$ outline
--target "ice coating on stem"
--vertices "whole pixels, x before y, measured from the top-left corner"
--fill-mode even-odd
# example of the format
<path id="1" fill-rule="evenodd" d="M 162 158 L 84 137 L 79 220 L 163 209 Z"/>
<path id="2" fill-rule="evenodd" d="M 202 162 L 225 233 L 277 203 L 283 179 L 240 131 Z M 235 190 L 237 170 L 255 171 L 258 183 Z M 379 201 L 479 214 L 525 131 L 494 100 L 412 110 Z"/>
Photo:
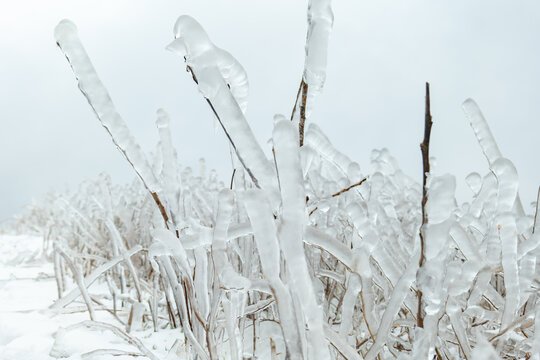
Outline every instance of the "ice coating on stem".
<path id="1" fill-rule="evenodd" d="M 300 159 L 298 133 L 292 122 L 281 116 L 276 118 L 273 134 L 273 138 L 281 190 L 282 207 L 281 226 L 279 233 L 279 240 L 287 265 L 291 279 L 297 292 L 304 300 L 301 304 L 308 330 L 308 358 L 319 359 L 330 359 L 327 342 L 324 336 L 322 308 L 317 304 L 315 293 L 304 254 L 303 237 L 306 216 L 305 209 L 305 192 Z"/>
<path id="2" fill-rule="evenodd" d="M 172 51 L 184 56 L 186 63 L 199 87 L 200 91 L 209 103 L 238 157 L 254 184 L 259 187 L 276 190 L 274 179 L 273 169 L 249 126 L 242 110 L 245 105 L 245 97 L 238 95 L 247 92 L 247 79 L 243 70 L 236 60 L 226 52 L 214 46 L 210 41 L 205 31 L 196 20 L 185 15 L 180 17 L 175 25 L 175 33 L 176 39 L 167 47 Z"/>
<path id="3" fill-rule="evenodd" d="M 348 177 L 355 164 L 352 160 L 344 154 L 338 151 L 330 142 L 319 127 L 315 124 L 310 124 L 305 137 L 305 143 L 310 146 L 324 158 L 335 166 L 345 177 Z"/>
<path id="4" fill-rule="evenodd" d="M 361 289 L 361 284 L 359 276 L 355 274 L 351 274 L 348 281 L 346 290 L 343 299 L 341 320 L 341 324 L 339 329 L 339 333 L 347 338 L 352 337 L 353 333 L 352 332 L 353 327 L 352 322 L 356 302 Z"/>
<path id="5" fill-rule="evenodd" d="M 514 217 L 508 213 L 497 217 L 497 225 L 501 244 L 502 258 L 502 265 L 504 273 L 504 282 L 506 293 L 506 299 L 501 324 L 501 328 L 507 327 L 514 318 L 519 306 L 520 291 L 519 284 L 519 274 L 517 258 L 517 231 Z"/>
<path id="6" fill-rule="evenodd" d="M 429 187 L 427 196 L 426 211 L 428 215 L 428 222 L 431 224 L 441 223 L 449 217 L 456 207 L 454 196 L 456 186 L 455 177 L 451 175 L 447 174 L 433 178 Z"/>
<path id="7" fill-rule="evenodd" d="M 258 252 L 264 274 L 269 282 L 276 300 L 281 321 L 280 325 L 283 333 L 288 350 L 293 358 L 301 358 L 302 354 L 300 346 L 300 336 L 293 311 L 292 298 L 280 278 L 280 250 L 275 226 L 273 220 L 273 215 L 270 205 L 261 190 L 253 189 L 245 192 L 245 206 L 252 225 Z"/>
<path id="8" fill-rule="evenodd" d="M 490 165 L 491 170 L 497 178 L 498 185 L 497 210 L 500 213 L 511 211 L 516 201 L 519 186 L 517 170 L 511 161 L 505 158 L 500 157 Z"/>
<path id="9" fill-rule="evenodd" d="M 534 324 L 535 330 L 533 342 L 532 353 L 536 355 L 533 355 L 533 360 L 540 360 L 540 331 L 537 330 L 540 329 L 540 301 L 537 299 L 535 307 L 535 320 Z"/>
<path id="10" fill-rule="evenodd" d="M 174 31 L 175 39 L 168 47 L 169 50 L 176 52 L 185 57 L 186 63 L 190 67 L 217 66 L 224 80 L 230 87 L 231 92 L 244 114 L 247 109 L 249 87 L 247 74 L 241 64 L 228 52 L 214 45 L 201 25 L 193 18 L 187 15 L 183 15 L 178 18 L 174 26 Z"/>
<path id="11" fill-rule="evenodd" d="M 502 156 L 489 127 L 482 113 L 477 104 L 474 100 L 469 98 L 463 103 L 462 107 L 478 140 L 484 154 L 491 165 L 494 162 L 500 157 Z"/>
<path id="12" fill-rule="evenodd" d="M 222 189 L 218 196 L 218 210 L 215 223 L 212 246 L 212 251 L 215 267 L 219 275 L 220 283 L 228 287 L 240 289 L 247 289 L 251 286 L 250 282 L 235 271 L 231 265 L 227 256 L 227 234 L 231 215 L 233 210 L 234 196 L 232 191 L 228 189 Z"/>
<path id="13" fill-rule="evenodd" d="M 160 150 L 162 155 L 163 163 L 161 174 L 163 178 L 163 182 L 170 186 L 179 186 L 178 181 L 178 168 L 177 164 L 178 162 L 177 153 L 172 143 L 172 137 L 170 129 L 170 118 L 167 112 L 162 109 L 157 109 L 157 116 L 156 125 L 158 129 L 160 140 Z"/>
<path id="14" fill-rule="evenodd" d="M 418 270 L 418 256 L 415 256 L 407 267 L 406 270 L 398 281 L 391 295 L 391 297 L 387 307 L 384 313 L 376 335 L 376 339 L 375 342 L 369 350 L 365 357 L 366 360 L 375 358 L 386 342 L 389 333 L 392 327 L 393 320 L 399 311 L 403 302 L 408 294 L 409 289 L 415 278 L 416 271 Z"/>
<path id="15" fill-rule="evenodd" d="M 157 116 L 156 125 L 158 129 L 159 139 L 158 147 L 162 160 L 162 164 L 159 175 L 163 192 L 163 196 L 168 208 L 172 222 L 176 227 L 179 208 L 178 200 L 180 196 L 181 182 L 179 174 L 177 153 L 172 142 L 172 138 L 170 126 L 170 116 L 162 109 L 157 109 Z"/>
<path id="16" fill-rule="evenodd" d="M 158 192 L 160 187 L 149 163 L 145 155 L 116 109 L 109 94 L 99 78 L 79 38 L 75 24 L 69 20 L 64 19 L 55 28 L 54 35 L 58 45 L 67 58 L 78 81 L 79 88 L 88 101 L 104 128 L 108 131 L 113 141 L 132 166 L 150 192 Z"/>
<path id="17" fill-rule="evenodd" d="M 466 182 L 469 187 L 475 195 L 480 191 L 482 184 L 482 177 L 477 172 L 473 172 L 466 176 Z"/>
<path id="18" fill-rule="evenodd" d="M 306 114 L 309 116 L 311 110 L 314 97 L 321 92 L 326 78 L 327 56 L 329 40 L 334 18 L 331 5 L 331 0 L 310 0 L 308 7 L 308 29 L 305 48 L 305 63 L 304 67 L 303 80 L 308 86 L 308 93 Z"/>
<path id="19" fill-rule="evenodd" d="M 245 197 L 245 204 L 252 226 L 262 267 L 266 276 L 270 278 L 279 278 L 280 254 L 279 244 L 277 238 L 276 229 L 273 220 L 273 216 L 271 208 L 261 191 L 253 189 L 246 192 Z"/>

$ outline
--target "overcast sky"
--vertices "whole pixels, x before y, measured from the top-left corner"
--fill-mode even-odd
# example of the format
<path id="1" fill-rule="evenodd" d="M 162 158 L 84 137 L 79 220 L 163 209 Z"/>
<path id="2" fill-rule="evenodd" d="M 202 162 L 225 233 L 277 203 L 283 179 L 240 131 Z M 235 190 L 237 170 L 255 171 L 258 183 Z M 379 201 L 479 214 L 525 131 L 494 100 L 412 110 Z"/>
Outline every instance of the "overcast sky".
<path id="1" fill-rule="evenodd" d="M 134 174 L 111 142 L 78 89 L 72 71 L 53 40 L 53 27 L 64 17 L 77 23 L 80 37 L 119 111 L 147 153 L 154 150 L 158 138 L 154 123 L 156 109 L 162 107 L 171 114 L 174 139 L 182 164 L 194 167 L 203 156 L 209 168 L 216 168 L 226 181 L 231 173 L 227 142 L 219 128 L 215 133 L 213 115 L 177 56 L 163 49 L 173 39 L 172 26 L 179 15 L 188 14 L 199 20 L 217 45 L 231 52 L 245 66 L 251 83 L 247 116 L 258 139 L 265 144 L 271 135 L 272 119 L 275 113 L 290 114 L 303 70 L 307 1 L 275 0 L 265 2 L 248 0 L 208 1 L 56 1 L 20 1 L 3 2 L 0 23 L 0 221 L 19 211 L 26 204 L 50 190 L 63 191 L 106 170 L 118 184 L 130 181 Z M 463 178 L 472 171 L 488 172 L 487 164 L 461 109 L 461 103 L 468 97 L 474 98 L 482 109 L 503 154 L 514 162 L 520 175 L 522 200 L 529 213 L 540 181 L 540 44 L 540 2 L 531 0 L 509 1 L 468 1 L 401 0 L 355 1 L 333 0 L 335 21 L 330 43 L 326 86 L 316 105 L 310 121 L 318 124 L 339 149 L 358 162 L 365 172 L 370 172 L 369 158 L 372 149 L 388 147 L 406 173 L 421 181 L 421 158 L 419 144 L 423 134 L 424 82 L 431 82 L 433 119 L 432 154 L 437 160 L 436 172 L 451 172 L 457 176 L 459 201 L 470 195 Z"/>

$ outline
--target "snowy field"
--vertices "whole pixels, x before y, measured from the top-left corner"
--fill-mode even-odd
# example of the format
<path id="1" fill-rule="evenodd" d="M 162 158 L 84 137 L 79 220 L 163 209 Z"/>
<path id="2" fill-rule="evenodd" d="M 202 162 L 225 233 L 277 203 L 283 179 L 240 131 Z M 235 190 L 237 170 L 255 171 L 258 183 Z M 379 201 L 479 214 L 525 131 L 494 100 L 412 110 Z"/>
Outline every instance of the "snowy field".
<path id="1" fill-rule="evenodd" d="M 53 264 L 42 256 L 43 238 L 34 236 L 18 236 L 0 235 L 0 360 L 34 360 L 64 358 L 71 359 L 119 360 L 132 359 L 140 354 L 140 350 L 109 330 L 88 329 L 84 327 L 69 328 L 88 320 L 88 313 L 83 303 L 76 302 L 61 312 L 52 311 L 48 308 L 57 298 L 57 290 L 54 274 Z M 155 333 L 150 330 L 132 334 L 141 340 L 145 347 L 161 359 L 184 359 L 182 352 L 185 350 L 180 341 L 174 347 L 176 339 L 183 338 L 179 330 L 172 331 L 165 330 Z M 122 326 L 104 307 L 96 308 L 97 320 Z M 99 284 L 90 288 L 93 293 L 100 294 Z M 118 313 L 121 318 L 127 314 Z"/>

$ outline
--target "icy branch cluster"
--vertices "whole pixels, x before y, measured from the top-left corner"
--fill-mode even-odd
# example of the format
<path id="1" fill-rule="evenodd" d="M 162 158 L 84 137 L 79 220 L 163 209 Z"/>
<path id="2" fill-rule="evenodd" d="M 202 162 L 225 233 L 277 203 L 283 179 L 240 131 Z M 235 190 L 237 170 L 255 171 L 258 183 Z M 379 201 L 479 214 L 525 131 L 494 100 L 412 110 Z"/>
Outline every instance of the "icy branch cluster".
<path id="1" fill-rule="evenodd" d="M 196 19 L 182 15 L 174 27 L 175 39 L 168 48 L 182 55 L 200 91 L 207 100 L 231 144 L 233 161 L 240 161 L 230 187 L 218 181 L 215 172 L 206 173 L 203 162 L 198 173 L 179 165 L 167 114 L 159 109 L 156 123 L 160 138 L 154 162 L 149 162 L 118 115 L 76 35 L 74 24 L 62 21 L 56 31 L 57 40 L 73 68 L 81 90 L 114 141 L 141 179 L 126 186 L 115 186 L 106 175 L 85 184 L 73 195 L 50 195 L 46 201 L 30 208 L 18 225 L 32 223 L 45 232 L 55 264 L 59 299 L 50 307 L 61 312 L 80 299 L 86 303 L 91 320 L 95 320 L 94 299 L 87 286 L 96 281 L 105 282 L 110 290 L 109 302 L 126 333 L 142 328 L 181 328 L 177 335 L 188 343 L 194 357 L 201 359 L 341 359 L 459 359 L 533 358 L 540 359 L 540 299 L 537 291 L 540 230 L 533 214 L 526 214 L 519 199 L 517 172 L 511 161 L 503 157 L 476 103 L 468 99 L 463 107 L 488 161 L 490 172 L 482 176 L 475 172 L 466 178 L 472 192 L 471 201 L 459 205 L 454 197 L 456 179 L 450 175 L 429 174 L 426 210 L 428 220 L 422 229 L 426 240 L 425 260 L 419 268 L 422 186 L 401 171 L 396 161 L 385 149 L 372 151 L 372 173 L 364 173 L 358 164 L 336 149 L 318 126 L 309 124 L 301 147 L 296 123 L 277 114 L 272 135 L 273 152 L 267 158 L 245 119 L 247 77 L 241 65 L 227 52 L 215 46 Z M 328 36 L 333 20 L 329 1 L 311 0 L 309 10 L 309 24 L 304 81 L 312 87 L 323 87 Z M 423 293 L 424 326 L 417 326 L 418 293 Z M 70 272 L 74 282 L 66 280 Z"/>

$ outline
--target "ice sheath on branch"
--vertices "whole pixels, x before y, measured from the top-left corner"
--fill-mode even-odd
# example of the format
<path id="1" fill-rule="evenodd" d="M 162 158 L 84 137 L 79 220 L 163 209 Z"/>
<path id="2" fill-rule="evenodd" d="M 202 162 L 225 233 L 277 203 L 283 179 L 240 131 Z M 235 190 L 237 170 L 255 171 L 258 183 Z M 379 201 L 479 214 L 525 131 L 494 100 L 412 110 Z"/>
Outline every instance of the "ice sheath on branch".
<path id="1" fill-rule="evenodd" d="M 268 189 L 275 189 L 276 185 L 274 181 L 273 170 L 262 149 L 256 139 L 244 115 L 247 105 L 247 94 L 248 90 L 247 75 L 238 61 L 228 52 L 215 46 L 210 40 L 204 29 L 196 20 L 189 16 L 184 15 L 179 17 L 174 27 L 175 40 L 168 45 L 167 49 L 182 56 L 200 91 L 207 100 L 223 129 L 242 165 L 245 169 L 256 187 Z"/>
<path id="2" fill-rule="evenodd" d="M 308 7 L 308 28 L 305 47 L 305 60 L 304 69 L 295 104 L 291 116 L 291 120 L 295 121 L 298 125 L 299 135 L 299 144 L 303 147 L 304 139 L 304 132 L 305 122 L 311 113 L 315 97 L 322 91 L 326 78 L 327 56 L 329 39 L 333 24 L 334 18 L 331 6 L 331 0 L 310 0 Z M 299 119 L 297 115 L 297 109 L 299 109 Z"/>
<path id="3" fill-rule="evenodd" d="M 298 136 L 293 124 L 282 116 L 276 116 L 273 134 L 273 139 L 280 182 L 282 205 L 281 225 L 278 237 L 285 261 L 297 296 L 302 297 L 303 300 L 301 304 L 308 330 L 308 359 L 329 359 L 328 343 L 324 337 L 323 314 L 321 307 L 317 303 L 317 299 L 310 275 L 306 257 L 304 253 L 303 240 L 304 227 L 306 222 L 304 182 L 300 162 L 300 149 L 298 145 Z"/>
<path id="4" fill-rule="evenodd" d="M 117 111 L 107 90 L 99 78 L 78 36 L 76 24 L 64 18 L 56 27 L 54 33 L 57 44 L 65 55 L 77 79 L 79 88 L 89 103 L 102 125 L 110 135 L 114 143 L 133 168 L 140 179 L 151 194 L 163 217 L 168 228 L 168 217 L 161 201 L 158 196 L 160 186 L 145 155 L 133 136 L 125 122 Z"/>

